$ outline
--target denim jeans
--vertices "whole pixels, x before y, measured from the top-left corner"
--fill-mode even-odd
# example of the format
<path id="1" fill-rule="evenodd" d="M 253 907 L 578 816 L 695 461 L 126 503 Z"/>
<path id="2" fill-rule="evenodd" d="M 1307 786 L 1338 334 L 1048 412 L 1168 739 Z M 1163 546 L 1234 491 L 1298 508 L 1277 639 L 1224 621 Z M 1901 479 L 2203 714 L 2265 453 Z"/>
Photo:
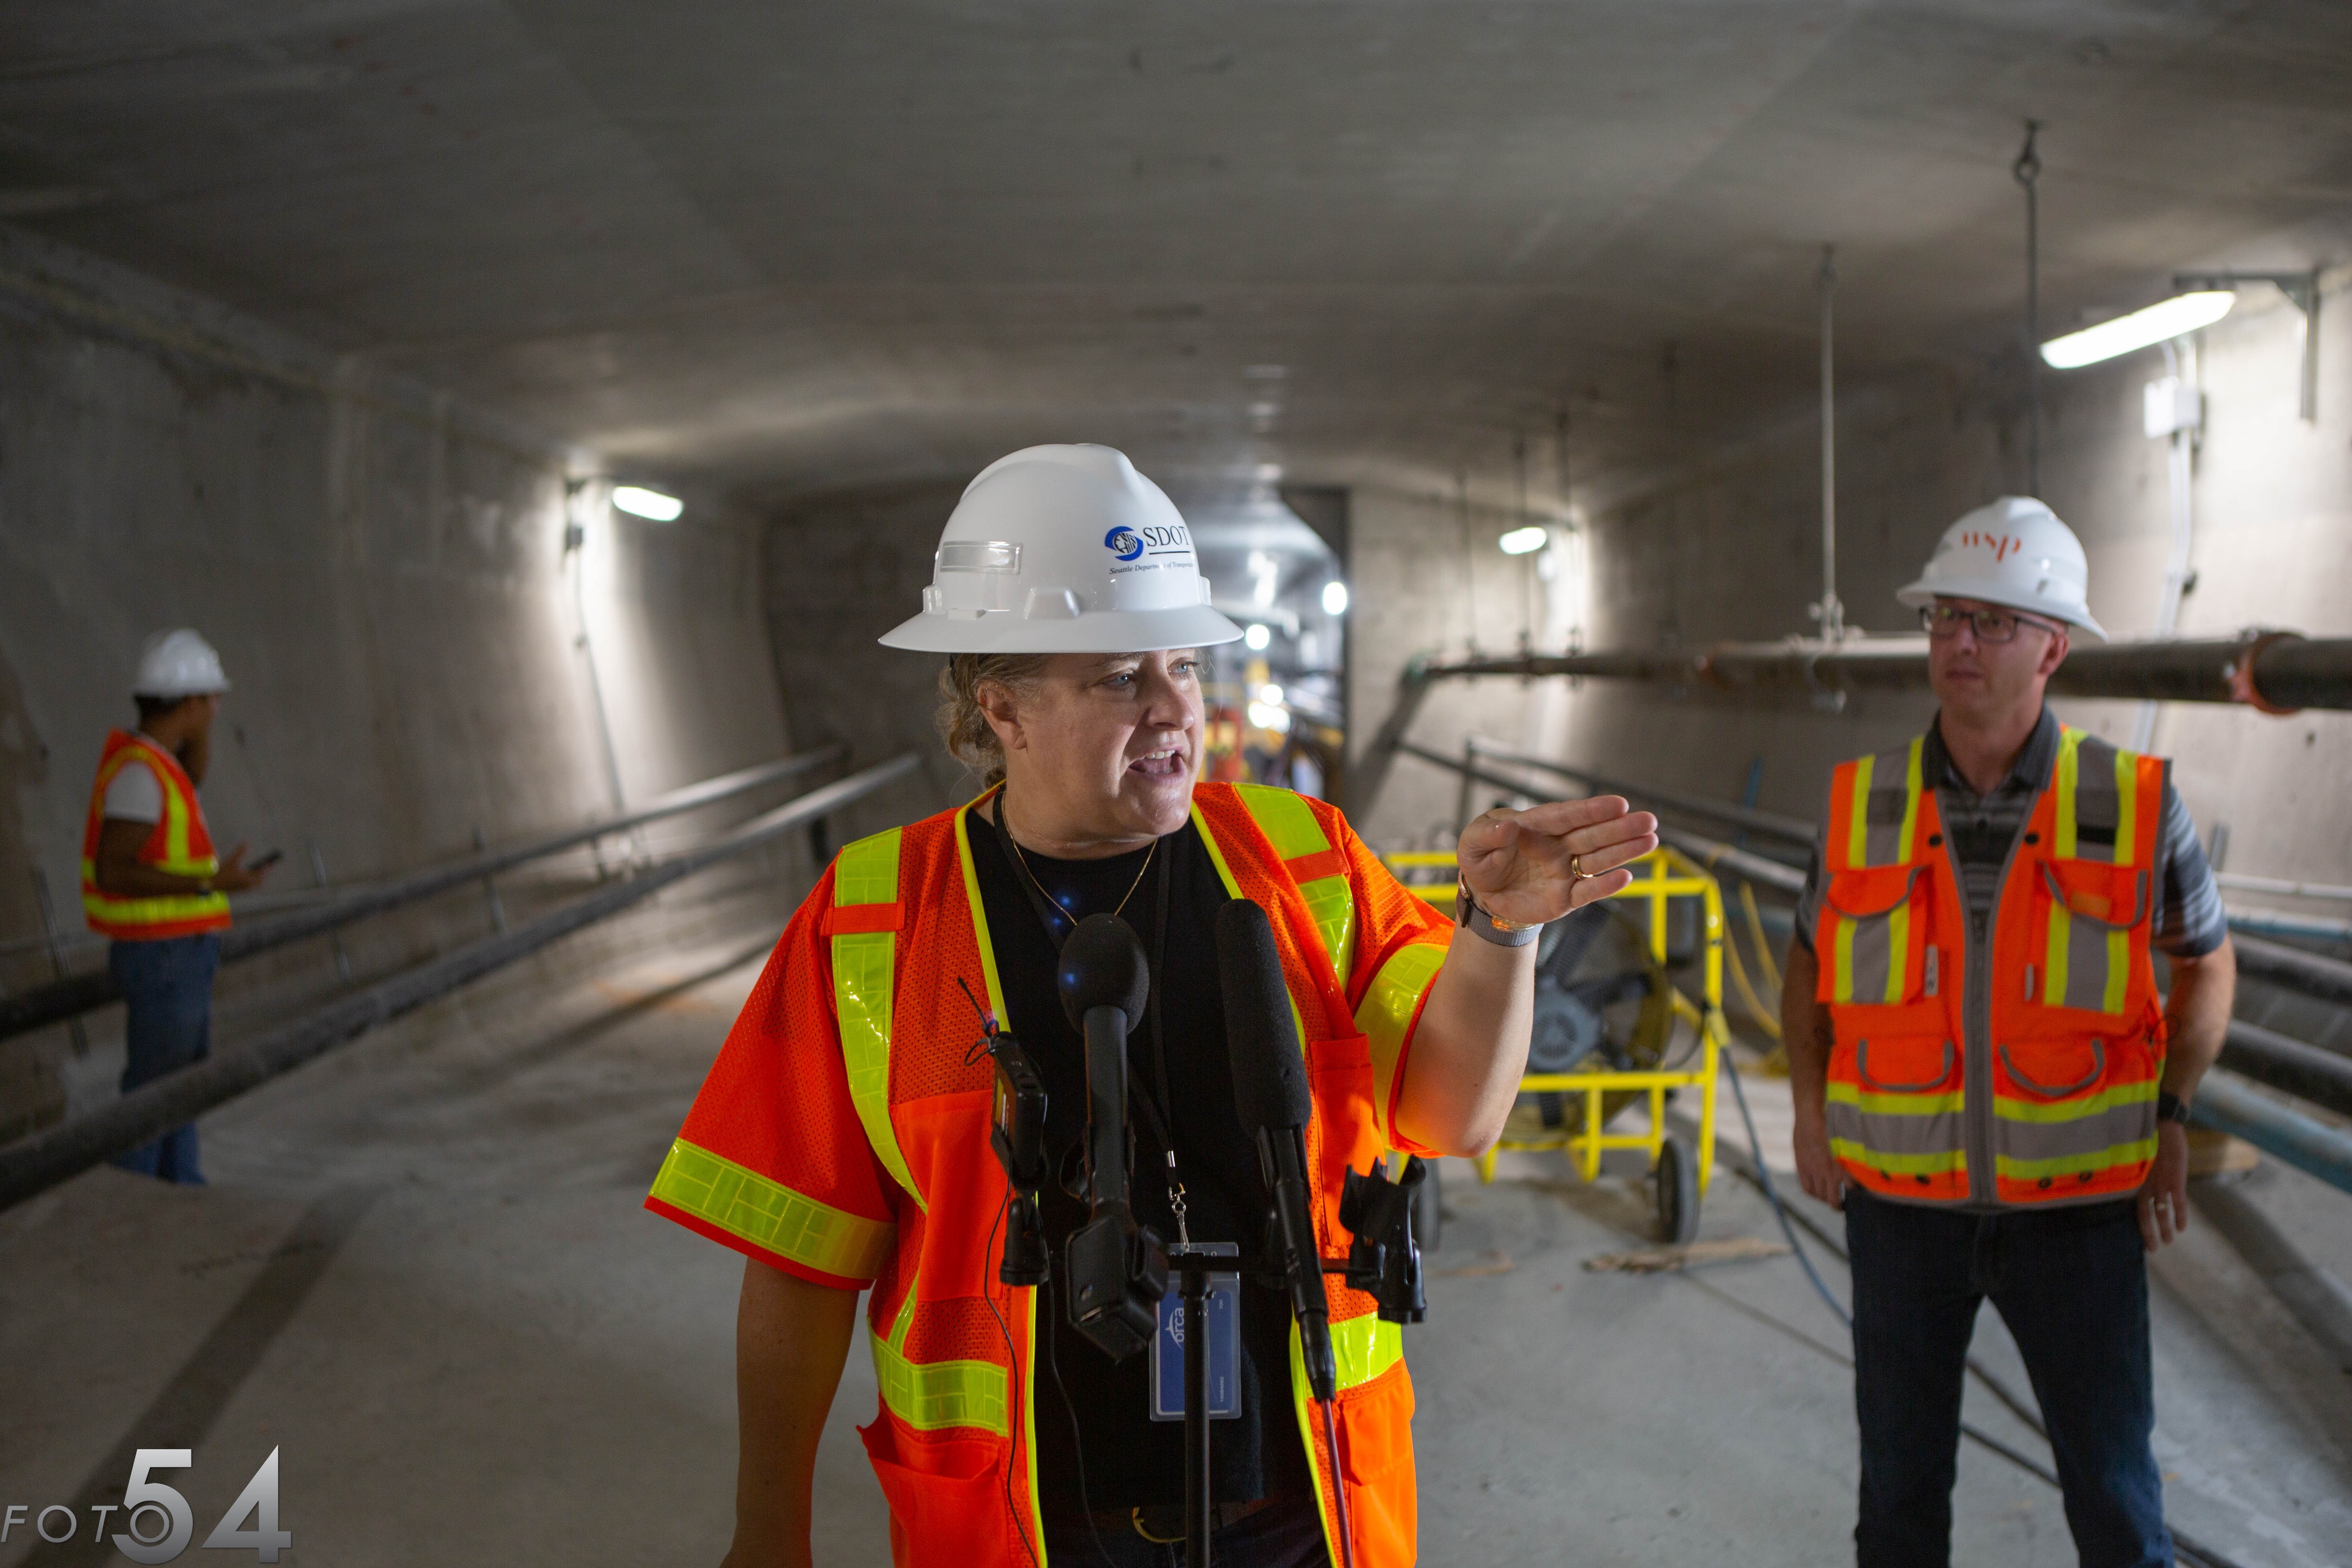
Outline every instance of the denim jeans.
<path id="1" fill-rule="evenodd" d="M 1212 1533 L 1212 1559 L 1222 1568 L 1328 1568 L 1331 1562 L 1324 1538 L 1321 1515 L 1311 1495 L 1279 1500 Z M 1181 1568 L 1185 1559 L 1183 1542 L 1163 1543 L 1147 1540 L 1129 1525 L 1099 1525 L 1092 1531 L 1085 1518 L 1045 1521 L 1046 1554 L 1052 1563 L 1087 1568 Z"/>
<path id="2" fill-rule="evenodd" d="M 208 1055 L 211 988 L 218 962 L 219 940 L 213 933 L 155 940 L 115 941 L 110 947 L 109 968 L 127 1005 L 127 1062 L 120 1085 L 124 1093 Z M 172 1130 L 157 1140 L 114 1158 L 113 1165 L 170 1182 L 202 1185 L 196 1128 L 193 1123 Z"/>
<path id="3" fill-rule="evenodd" d="M 1849 1187 L 1845 1220 L 1853 1270 L 1857 1411 L 1861 1431 L 1860 1517 L 1854 1534 L 1860 1568 L 1947 1568 L 1966 1354 L 1981 1301 L 1990 1299 L 2017 1343 L 2051 1438 L 2069 1524 L 2083 1568 L 2168 1568 L 2174 1562 L 2150 1441 L 2154 1420 L 2146 1260 L 2132 1198 L 2056 1209 L 1979 1215 L 1896 1204 Z"/>

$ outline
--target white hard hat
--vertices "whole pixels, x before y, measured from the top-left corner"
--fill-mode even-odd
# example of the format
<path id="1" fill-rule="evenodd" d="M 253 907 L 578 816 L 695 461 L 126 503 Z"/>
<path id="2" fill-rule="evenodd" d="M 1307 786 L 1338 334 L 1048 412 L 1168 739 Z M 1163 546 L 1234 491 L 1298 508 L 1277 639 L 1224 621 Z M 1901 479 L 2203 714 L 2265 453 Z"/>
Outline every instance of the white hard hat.
<path id="1" fill-rule="evenodd" d="M 1173 503 L 1119 451 L 1098 444 L 1052 444 L 1024 448 L 993 462 L 970 483 L 943 531 L 922 611 L 879 639 L 886 646 L 938 653 L 1138 653 L 1224 643 L 1241 638 L 1241 628 L 1210 606 L 1210 584 L 1200 576 L 1189 530 Z"/>
<path id="2" fill-rule="evenodd" d="M 169 699 L 223 693 L 231 688 L 217 653 L 208 642 L 194 630 L 184 628 L 154 633 L 143 644 L 132 687 L 133 696 Z"/>
<path id="3" fill-rule="evenodd" d="M 2087 559 L 2078 538 L 2043 502 L 2030 497 L 2006 497 L 1965 514 L 1946 530 L 1919 580 L 1897 591 L 1897 601 L 1907 606 L 1925 606 L 1940 597 L 1975 600 L 2024 611 L 2072 624 L 2103 642 L 2108 639 L 2087 607 Z"/>

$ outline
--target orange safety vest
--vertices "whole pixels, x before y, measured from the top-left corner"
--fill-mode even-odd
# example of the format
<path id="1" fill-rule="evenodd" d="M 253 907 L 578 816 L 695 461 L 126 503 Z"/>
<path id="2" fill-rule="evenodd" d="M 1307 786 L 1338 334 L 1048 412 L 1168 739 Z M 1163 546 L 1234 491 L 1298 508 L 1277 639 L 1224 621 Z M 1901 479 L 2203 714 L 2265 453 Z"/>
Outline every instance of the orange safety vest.
<path id="1" fill-rule="evenodd" d="M 1969 918 L 1956 853 L 1946 843 L 1934 790 L 1922 785 L 1923 742 L 1840 765 L 1833 778 L 1824 862 L 1827 882 L 1815 938 L 1821 999 L 1835 1028 L 1826 1097 L 1832 1148 L 1850 1179 L 1886 1197 L 1925 1204 L 2032 1207 L 2105 1198 L 2137 1190 L 2156 1156 L 2155 1103 L 2166 1050 L 2166 1030 L 2149 956 L 2159 830 L 2168 765 L 2063 727 L 2054 766 L 2004 870 L 1988 939 Z"/>
<path id="2" fill-rule="evenodd" d="M 717 1142 L 732 1113 L 698 1104 L 656 1179 L 646 1207 L 806 1275 L 850 1286 L 872 1277 L 867 1335 L 882 1398 L 876 1421 L 860 1430 L 889 1506 L 895 1563 L 1006 1568 L 1046 1561 L 1034 1500 L 1036 1291 L 1002 1285 L 991 1243 L 1008 1184 L 990 1148 L 992 1068 L 971 1050 L 979 1027 L 958 977 L 981 978 L 995 1016 L 1006 1016 L 961 809 L 852 843 L 835 859 L 824 928 L 847 1094 L 874 1155 L 899 1187 L 895 1226 L 831 1207 L 691 1141 L 698 1133 Z M 1327 1260 L 1343 1260 L 1350 1239 L 1338 1218 L 1344 1176 L 1387 1152 L 1404 1049 L 1446 949 L 1425 925 L 1366 953 L 1337 810 L 1284 789 L 1201 782 L 1192 816 L 1229 892 L 1266 907 L 1302 1032 L 1315 1113 L 1305 1136 L 1320 1249 Z M 1363 1568 L 1403 1568 L 1416 1558 L 1416 1488 L 1410 1425 L 1415 1404 L 1398 1326 L 1378 1319 L 1373 1299 L 1329 1278 L 1331 1327 L 1340 1379 L 1336 1418 L 1356 1561 Z M 1328 1539 L 1338 1527 L 1331 1476 L 1293 1325 L 1293 1397 Z"/>
<path id="3" fill-rule="evenodd" d="M 163 816 L 138 852 L 138 862 L 170 873 L 207 878 L 218 872 L 218 862 L 194 785 L 174 758 L 144 735 L 114 730 L 107 737 L 89 801 L 80 862 L 82 900 L 88 924 L 94 930 L 117 941 L 155 940 L 223 929 L 232 924 L 227 896 L 221 893 L 150 897 L 118 897 L 102 893 L 97 884 L 96 863 L 108 788 L 121 768 L 135 761 L 149 765 L 162 785 Z"/>

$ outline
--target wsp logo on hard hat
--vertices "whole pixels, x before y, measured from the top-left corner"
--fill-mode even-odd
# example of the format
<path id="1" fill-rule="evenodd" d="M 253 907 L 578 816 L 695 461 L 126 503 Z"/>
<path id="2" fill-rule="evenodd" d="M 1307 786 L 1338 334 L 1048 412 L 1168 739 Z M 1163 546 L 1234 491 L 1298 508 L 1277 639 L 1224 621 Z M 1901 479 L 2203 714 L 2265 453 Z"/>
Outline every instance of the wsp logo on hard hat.
<path id="1" fill-rule="evenodd" d="M 2022 541 L 2013 535 L 1998 534 L 1972 530 L 1960 533 L 1957 542 L 1963 548 L 1975 548 L 1991 550 L 1996 563 L 2004 560 L 2009 553 L 2022 549 Z"/>
<path id="2" fill-rule="evenodd" d="M 1106 534 L 1104 543 L 1120 561 L 1133 561 L 1140 558 L 1145 549 L 1145 542 L 1135 531 L 1124 526 L 1114 528 Z"/>

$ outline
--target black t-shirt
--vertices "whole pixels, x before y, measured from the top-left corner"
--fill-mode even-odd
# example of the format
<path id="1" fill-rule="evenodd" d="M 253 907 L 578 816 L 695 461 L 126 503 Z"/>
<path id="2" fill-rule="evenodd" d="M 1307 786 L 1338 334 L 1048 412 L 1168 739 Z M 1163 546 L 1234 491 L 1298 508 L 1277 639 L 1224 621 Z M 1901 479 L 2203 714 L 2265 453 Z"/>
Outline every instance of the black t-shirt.
<path id="1" fill-rule="evenodd" d="M 1048 1092 L 1046 1145 L 1053 1172 L 1039 1198 L 1052 1263 L 1050 1300 L 1038 1303 L 1037 1345 L 1055 1364 L 1037 1369 L 1034 1415 L 1041 1512 L 1051 1517 L 1183 1500 L 1182 1424 L 1150 1420 L 1148 1352 L 1114 1364 L 1068 1323 L 1064 1244 L 1087 1216 L 1079 1173 L 1086 1106 L 1083 1040 L 1061 1009 L 1054 977 L 1057 948 L 983 807 L 966 812 L 967 830 L 1011 1030 L 1032 1058 Z M 1058 861 L 1023 852 L 1027 867 L 1052 902 L 1076 917 L 1123 909 L 1156 965 L 1152 998 L 1166 1075 L 1163 1098 L 1150 1012 L 1129 1041 L 1133 1211 L 1166 1242 L 1176 1239 L 1164 1157 L 1136 1100 L 1148 1094 L 1171 1129 L 1192 1241 L 1235 1241 L 1250 1260 L 1261 1253 L 1267 1201 L 1253 1138 L 1241 1128 L 1234 1103 L 1213 932 L 1214 915 L 1230 896 L 1192 823 L 1148 850 L 1096 861 Z M 1222 1503 L 1301 1493 L 1310 1484 L 1290 1393 L 1288 1298 L 1244 1276 L 1241 1302 L 1241 1416 L 1213 1423 L 1213 1495 Z"/>

